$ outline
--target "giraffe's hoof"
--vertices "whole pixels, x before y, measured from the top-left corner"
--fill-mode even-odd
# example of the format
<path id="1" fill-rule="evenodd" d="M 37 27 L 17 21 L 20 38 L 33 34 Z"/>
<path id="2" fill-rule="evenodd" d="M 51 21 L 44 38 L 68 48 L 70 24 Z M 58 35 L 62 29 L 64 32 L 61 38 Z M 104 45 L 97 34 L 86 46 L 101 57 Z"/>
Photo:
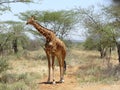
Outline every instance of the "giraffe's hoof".
<path id="1" fill-rule="evenodd" d="M 54 80 L 52 84 L 55 85 L 56 83 Z"/>
<path id="2" fill-rule="evenodd" d="M 52 83 L 47 81 L 46 84 L 50 84 Z"/>
<path id="3" fill-rule="evenodd" d="M 60 80 L 60 83 L 64 83 L 64 80 Z"/>
<path id="4" fill-rule="evenodd" d="M 47 83 L 50 84 L 51 83 L 50 80 L 47 80 Z"/>

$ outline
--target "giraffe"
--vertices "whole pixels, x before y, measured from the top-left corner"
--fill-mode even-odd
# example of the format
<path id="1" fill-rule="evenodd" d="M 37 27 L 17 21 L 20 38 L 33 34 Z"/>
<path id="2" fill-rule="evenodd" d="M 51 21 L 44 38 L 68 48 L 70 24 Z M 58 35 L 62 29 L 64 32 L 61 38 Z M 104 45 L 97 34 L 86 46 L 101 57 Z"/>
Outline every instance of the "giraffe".
<path id="1" fill-rule="evenodd" d="M 64 73 L 66 69 L 66 64 L 65 60 L 66 54 L 66 47 L 64 43 L 56 36 L 54 32 L 42 26 L 35 20 L 34 16 L 31 16 L 27 21 L 26 25 L 27 24 L 28 24 L 32 25 L 35 29 L 36 27 L 37 31 L 41 33 L 46 39 L 45 47 L 44 49 L 47 57 L 48 63 L 48 78 L 47 83 L 50 83 L 51 75 L 51 67 L 52 69 L 52 75 L 53 79 L 52 83 L 54 84 L 57 82 L 55 82 L 54 67 L 54 61 L 56 56 L 57 59 L 59 64 L 60 70 L 60 81 L 58 82 L 63 83 L 64 81 Z"/>

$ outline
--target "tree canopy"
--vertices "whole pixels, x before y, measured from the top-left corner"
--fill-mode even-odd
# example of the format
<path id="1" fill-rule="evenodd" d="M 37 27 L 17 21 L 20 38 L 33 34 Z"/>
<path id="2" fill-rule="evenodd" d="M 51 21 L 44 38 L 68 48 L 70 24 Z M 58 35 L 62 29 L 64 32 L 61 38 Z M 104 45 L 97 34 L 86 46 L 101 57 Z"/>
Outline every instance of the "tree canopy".
<path id="1" fill-rule="evenodd" d="M 29 3 L 34 1 L 32 0 L 0 0 L 0 14 L 1 14 L 6 11 L 10 11 L 11 9 L 10 5 L 8 4 L 15 3 L 21 3 L 19 2 L 24 3 Z"/>
<path id="2" fill-rule="evenodd" d="M 47 28 L 53 30 L 58 37 L 62 39 L 66 37 L 69 33 L 74 28 L 76 21 L 74 17 L 75 17 L 74 14 L 75 13 L 71 10 L 67 11 L 29 11 L 22 13 L 20 13 L 19 18 L 25 21 L 27 20 L 27 18 L 33 15 L 35 16 L 37 21 L 42 25 Z"/>

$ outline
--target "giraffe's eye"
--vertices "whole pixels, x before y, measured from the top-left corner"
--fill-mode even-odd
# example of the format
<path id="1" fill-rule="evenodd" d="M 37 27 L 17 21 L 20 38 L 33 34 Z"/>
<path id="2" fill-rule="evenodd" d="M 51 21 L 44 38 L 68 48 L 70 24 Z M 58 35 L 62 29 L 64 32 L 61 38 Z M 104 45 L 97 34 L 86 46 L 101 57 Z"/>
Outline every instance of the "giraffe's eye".
<path id="1" fill-rule="evenodd" d="M 54 44 L 51 42 L 48 44 L 51 46 Z"/>

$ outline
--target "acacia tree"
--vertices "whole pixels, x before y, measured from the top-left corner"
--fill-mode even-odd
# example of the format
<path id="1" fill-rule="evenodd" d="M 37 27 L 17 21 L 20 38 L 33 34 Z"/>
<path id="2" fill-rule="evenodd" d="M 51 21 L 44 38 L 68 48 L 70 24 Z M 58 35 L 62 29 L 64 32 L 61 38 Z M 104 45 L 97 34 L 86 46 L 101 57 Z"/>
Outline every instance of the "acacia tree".
<path id="1" fill-rule="evenodd" d="M 105 57 L 106 55 L 106 51 L 109 49 L 111 53 L 111 49 L 114 45 L 113 31 L 111 27 L 108 24 L 108 23 L 107 19 L 103 19 L 105 16 L 99 13 L 99 14 L 94 13 L 94 8 L 90 8 L 92 9 L 87 10 L 89 9 L 78 9 L 78 11 L 79 15 L 83 18 L 79 20 L 82 21 L 82 25 L 86 28 L 88 33 L 88 37 L 84 45 L 84 46 L 88 48 L 97 49 L 100 53 L 101 58 Z"/>
<path id="2" fill-rule="evenodd" d="M 110 21 L 111 20 L 112 20 L 109 24 L 113 29 L 114 30 L 113 35 L 114 40 L 117 48 L 118 56 L 119 64 L 120 62 L 120 42 L 119 37 L 120 39 L 120 33 L 119 35 L 120 31 L 120 8 L 119 10 L 120 6 L 120 1 L 118 0 L 112 0 L 116 3 L 114 4 L 113 4 L 108 7 L 104 7 L 104 10 L 106 14 Z"/>
<path id="3" fill-rule="evenodd" d="M 11 30 L 12 36 L 11 41 L 12 39 L 12 47 L 15 53 L 19 52 L 18 51 L 18 46 L 20 46 L 24 49 L 28 48 L 27 47 L 29 38 L 28 37 L 25 33 L 26 32 L 23 24 L 19 23 L 21 24 L 15 24 L 11 25 Z"/>
<path id="4" fill-rule="evenodd" d="M 12 47 L 14 51 L 14 53 L 17 53 L 18 51 L 18 46 L 20 43 L 24 50 L 27 44 L 28 40 L 28 39 L 24 32 L 26 32 L 24 30 L 24 26 L 21 24 L 15 24 L 11 26 L 11 31 L 12 35 L 11 33 L 12 37 L 11 40 L 12 38 Z"/>
<path id="5" fill-rule="evenodd" d="M 9 47 L 7 46 L 10 36 L 10 34 L 8 34 L 0 33 L 0 55 L 4 55 L 3 54 L 6 49 L 7 48 Z"/>
<path id="6" fill-rule="evenodd" d="M 34 0 L 1 0 L 0 3 L 1 4 L 7 3 L 11 3 L 22 2 L 30 2 Z"/>
<path id="7" fill-rule="evenodd" d="M 28 43 L 27 43 L 29 39 L 28 38 L 25 34 L 25 32 L 24 25 L 22 23 L 18 22 L 8 21 L 4 21 L 6 22 L 2 22 L 8 27 L 4 28 L 3 29 L 0 36 L 1 36 L 0 39 L 1 43 L 0 41 L 1 45 L 1 51 L 6 49 L 9 50 L 13 49 L 14 53 L 17 53 L 18 51 L 18 46 L 24 47 L 22 48 L 25 49 L 25 48 Z"/>
<path id="8" fill-rule="evenodd" d="M 2 14 L 6 11 L 11 11 L 11 9 L 10 4 L 13 3 L 32 3 L 35 1 L 31 0 L 0 0 L 0 14 Z M 1 36 L 5 36 L 7 38 L 0 37 L 1 42 L 0 45 L 0 50 L 3 51 L 3 47 L 6 46 L 8 45 L 6 45 L 8 40 L 10 40 L 11 37 L 9 36 L 13 35 L 11 36 L 17 36 L 15 35 L 16 31 L 15 32 L 14 34 L 10 32 L 11 33 L 8 32 L 4 33 L 3 34 L 4 30 L 9 30 L 7 29 L 9 28 L 5 25 L 9 23 L 4 24 L 6 23 L 3 24 L 1 21 L 0 23 L 0 31 L 1 35 L 0 33 Z M 19 51 L 17 49 L 17 43 L 15 43 L 19 41 L 16 39 L 15 38 L 15 37 L 14 38 L 13 42 L 12 40 L 14 49 L 15 52 Z M 13 29 L 14 30 L 17 26 L 18 30 L 21 26 L 22 25 L 17 25 L 14 23 L 16 25 L 11 25 L 11 27 L 9 29 Z M 40 0 L 37 1 L 39 2 Z"/>
<path id="9" fill-rule="evenodd" d="M 74 17 L 74 13 L 71 9 L 70 11 L 52 11 L 54 12 L 46 11 L 29 11 L 22 13 L 20 13 L 19 18 L 26 21 L 28 17 L 31 17 L 29 16 L 33 15 L 35 16 L 37 21 L 42 25 L 45 27 L 50 29 L 54 31 L 57 36 L 62 39 L 64 39 L 74 27 L 76 22 L 75 18 Z"/>
<path id="10" fill-rule="evenodd" d="M 1 14 L 5 11 L 9 10 L 10 12 L 10 8 L 9 4 L 12 3 L 19 3 L 17 2 L 25 3 L 29 3 L 34 1 L 32 0 L 0 0 L 0 14 Z"/>

